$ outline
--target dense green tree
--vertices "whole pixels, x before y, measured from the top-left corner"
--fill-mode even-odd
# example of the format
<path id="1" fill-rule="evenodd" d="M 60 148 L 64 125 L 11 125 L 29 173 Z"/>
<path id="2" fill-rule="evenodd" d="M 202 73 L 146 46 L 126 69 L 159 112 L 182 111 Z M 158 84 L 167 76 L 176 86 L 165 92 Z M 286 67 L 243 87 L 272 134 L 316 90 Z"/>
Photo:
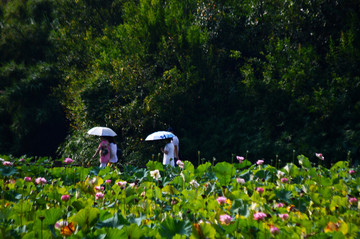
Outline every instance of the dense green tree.
<path id="1" fill-rule="evenodd" d="M 143 141 L 147 134 L 172 126 L 180 138 L 182 159 L 197 161 L 197 151 L 208 160 L 214 158 L 230 161 L 233 154 L 248 155 L 253 161 L 263 157 L 269 160 L 278 156 L 284 161 L 291 160 L 295 152 L 310 155 L 318 151 L 331 156 L 330 161 L 342 159 L 349 153 L 354 158 L 359 157 L 359 75 L 360 36 L 359 5 L 356 0 L 300 0 L 271 1 L 177 0 L 102 0 L 22 1 L 18 0 L 1 4 L 0 78 L 1 96 L 1 137 L 26 144 L 26 132 L 31 132 L 42 123 L 38 119 L 53 121 L 48 116 L 51 111 L 46 105 L 53 101 L 60 113 L 61 108 L 56 101 L 60 99 L 72 130 L 59 150 L 65 156 L 70 154 L 76 160 L 88 160 L 96 146 L 96 137 L 86 136 L 86 130 L 97 125 L 109 126 L 118 133 L 117 140 L 127 162 L 141 165 L 157 152 L 160 145 Z M 39 94 L 48 96 L 42 101 L 34 101 L 39 107 L 32 108 L 14 97 L 23 94 L 25 100 Z M 25 121 L 29 109 L 44 116 Z M 23 130 L 15 125 L 27 125 Z"/>
<path id="2" fill-rule="evenodd" d="M 7 154 L 37 156 L 56 156 L 57 147 L 65 139 L 67 124 L 62 107 L 54 91 L 60 82 L 60 74 L 55 65 L 55 58 L 52 45 L 48 38 L 50 33 L 53 20 L 53 2 L 48 0 L 40 1 L 26 1 L 16 0 L 1 4 L 0 35 L 0 118 L 0 153 Z"/>

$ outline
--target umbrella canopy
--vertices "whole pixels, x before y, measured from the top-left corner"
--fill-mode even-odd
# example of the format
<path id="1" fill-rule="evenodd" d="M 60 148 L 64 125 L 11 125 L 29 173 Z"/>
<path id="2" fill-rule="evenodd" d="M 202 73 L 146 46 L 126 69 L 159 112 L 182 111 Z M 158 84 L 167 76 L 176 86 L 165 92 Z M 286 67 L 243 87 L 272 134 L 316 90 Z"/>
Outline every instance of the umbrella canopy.
<path id="1" fill-rule="evenodd" d="M 155 132 L 151 134 L 146 137 L 145 141 L 150 141 L 161 140 L 165 139 L 172 138 L 175 136 L 173 133 L 166 131 L 159 131 Z"/>
<path id="2" fill-rule="evenodd" d="M 118 135 L 111 129 L 107 127 L 95 127 L 91 129 L 87 132 L 89 135 L 104 136 L 109 136 L 113 137 Z"/>

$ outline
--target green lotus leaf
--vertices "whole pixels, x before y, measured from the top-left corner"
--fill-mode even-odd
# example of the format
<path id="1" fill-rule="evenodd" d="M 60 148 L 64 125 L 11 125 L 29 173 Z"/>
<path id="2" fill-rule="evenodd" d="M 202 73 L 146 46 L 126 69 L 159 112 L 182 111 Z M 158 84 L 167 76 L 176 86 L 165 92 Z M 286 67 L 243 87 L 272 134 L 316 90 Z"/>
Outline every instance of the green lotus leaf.
<path id="1" fill-rule="evenodd" d="M 51 231 L 43 230 L 42 232 L 38 231 L 34 232 L 36 231 L 32 231 L 30 232 L 25 234 L 22 238 L 22 239 L 26 239 L 43 238 L 52 238 L 52 236 L 50 232 Z"/>
<path id="2" fill-rule="evenodd" d="M 200 239 L 204 238 L 211 239 L 215 239 L 216 233 L 216 231 L 214 227 L 209 223 L 204 222 L 199 224 L 198 225 L 198 226 L 192 230 L 192 234 L 190 237 L 190 239 Z"/>
<path id="3" fill-rule="evenodd" d="M 173 238 L 175 235 L 179 234 L 181 235 L 190 236 L 192 232 L 191 224 L 190 221 L 186 220 L 182 220 L 176 219 L 169 217 L 167 217 L 160 225 L 159 232 L 162 237 L 167 238 Z"/>
<path id="4" fill-rule="evenodd" d="M 199 194 L 196 190 L 184 190 L 181 192 L 184 198 L 184 200 L 189 201 L 197 200 L 200 195 Z"/>
<path id="5" fill-rule="evenodd" d="M 284 189 L 280 189 L 282 190 L 276 190 L 275 193 L 276 197 L 281 200 L 287 203 L 291 203 L 291 199 L 293 196 L 292 192 Z"/>
<path id="6" fill-rule="evenodd" d="M 247 182 L 251 180 L 253 175 L 252 173 L 253 172 L 249 170 L 245 172 L 244 172 L 238 176 L 241 178 L 242 178 Z"/>
<path id="7" fill-rule="evenodd" d="M 150 161 L 146 164 L 146 168 L 150 171 L 156 170 L 156 169 L 160 171 L 163 171 L 163 164 L 161 162 L 155 161 Z"/>
<path id="8" fill-rule="evenodd" d="M 322 198 L 319 193 L 311 193 L 310 196 L 313 202 L 318 205 L 320 206 L 322 203 Z"/>
<path id="9" fill-rule="evenodd" d="M 98 239 L 102 238 L 105 239 L 112 239 L 127 238 L 132 238 L 130 237 L 129 237 L 127 231 L 126 232 L 125 228 L 120 229 L 114 228 L 105 228 L 106 234 L 101 234 L 96 237 Z M 88 238 L 87 235 L 86 238 Z"/>
<path id="10" fill-rule="evenodd" d="M 242 161 L 242 163 L 235 163 L 234 165 L 236 169 L 241 169 L 251 166 L 252 164 L 249 160 L 246 160 Z"/>
<path id="11" fill-rule="evenodd" d="M 142 221 L 147 219 L 146 215 L 140 214 L 140 216 L 139 217 L 135 217 L 135 216 L 131 214 L 131 216 L 130 214 L 127 218 L 129 222 L 129 223 L 133 224 L 137 224 L 135 225 L 140 226 L 142 223 Z"/>
<path id="12" fill-rule="evenodd" d="M 322 197 L 322 198 L 326 199 L 330 199 L 332 197 L 333 193 L 332 189 L 328 187 L 321 187 L 323 188 L 319 188 L 319 190 L 318 190 Z"/>
<path id="13" fill-rule="evenodd" d="M 287 163 L 285 167 L 283 168 L 290 176 L 294 178 L 298 176 L 299 174 L 299 170 L 297 166 L 291 163 Z"/>
<path id="14" fill-rule="evenodd" d="M 95 224 L 98 219 L 100 212 L 98 208 L 94 208 L 89 207 L 82 209 L 73 217 L 72 216 L 72 221 L 76 222 L 83 230 L 87 231 L 91 226 Z"/>
<path id="15" fill-rule="evenodd" d="M 45 210 L 43 213 L 44 218 L 45 217 L 43 222 L 44 224 L 42 225 L 53 225 L 60 219 L 63 214 L 63 213 L 62 209 L 58 208 L 50 208 L 49 210 Z"/>
<path id="16" fill-rule="evenodd" d="M 194 168 L 191 168 L 190 166 L 190 170 L 184 169 L 181 174 L 181 177 L 182 175 L 184 180 L 185 178 L 185 182 L 189 183 L 194 177 Z"/>
<path id="17" fill-rule="evenodd" d="M 266 181 L 268 181 L 272 179 L 273 175 L 274 174 L 266 170 L 260 170 L 256 172 L 254 176 L 254 178 L 257 178 L 262 179 Z"/>
<path id="18" fill-rule="evenodd" d="M 71 205 L 78 211 L 87 207 L 91 207 L 94 203 L 94 202 L 93 198 L 80 198 L 73 201 Z"/>
<path id="19" fill-rule="evenodd" d="M 14 211 L 14 215 L 18 216 L 20 214 L 24 214 L 30 212 L 31 212 L 33 204 L 34 203 L 29 200 L 23 200 L 23 201 L 18 203 L 13 206 L 12 211 L 13 213 Z"/>
<path id="20" fill-rule="evenodd" d="M 162 192 L 165 193 L 172 195 L 175 195 L 180 193 L 178 190 L 177 191 L 173 185 L 166 185 L 163 189 L 162 187 Z"/>
<path id="21" fill-rule="evenodd" d="M 293 198 L 291 202 L 295 207 L 297 209 L 302 213 L 306 212 L 307 209 L 310 201 L 308 196 L 304 197 L 298 198 Z"/>
<path id="22" fill-rule="evenodd" d="M 214 170 L 215 174 L 219 181 L 221 185 L 221 186 L 225 186 L 231 183 L 231 179 L 233 175 L 234 176 L 236 172 L 236 170 L 233 165 L 226 162 L 220 162 L 222 163 L 218 163 L 214 166 Z"/>
<path id="23" fill-rule="evenodd" d="M 348 204 L 348 199 L 345 197 L 341 197 L 337 195 L 333 196 L 330 202 L 330 210 L 333 212 L 337 211 L 339 207 L 343 207 L 343 208 L 347 207 L 349 203 Z"/>
<path id="24" fill-rule="evenodd" d="M 132 176 L 132 177 L 134 180 L 138 180 L 139 182 L 139 183 L 143 181 L 145 179 L 146 179 L 149 174 L 148 170 L 144 168 L 136 170 Z"/>
<path id="25" fill-rule="evenodd" d="M 349 166 L 349 162 L 345 161 L 339 161 L 335 163 L 330 169 L 331 171 L 336 172 L 341 170 L 345 170 L 347 171 Z"/>
<path id="26" fill-rule="evenodd" d="M 9 177 L 17 173 L 17 169 L 12 167 L 0 167 L 0 174 L 4 177 Z"/>
<path id="27" fill-rule="evenodd" d="M 242 199 L 236 199 L 233 203 L 231 208 L 230 211 L 233 214 L 237 214 L 245 217 L 246 218 L 250 215 L 249 208 L 249 204 L 244 202 Z"/>
<path id="28" fill-rule="evenodd" d="M 195 171 L 195 175 L 199 177 L 203 177 L 204 174 L 210 169 L 211 165 L 211 163 L 209 162 L 204 163 L 206 164 L 202 164 L 197 167 Z"/>
<path id="29" fill-rule="evenodd" d="M 184 161 L 184 171 L 186 170 L 190 172 L 192 173 L 190 174 L 194 174 L 195 172 L 194 165 L 189 161 Z"/>
<path id="30" fill-rule="evenodd" d="M 299 162 L 300 165 L 304 168 L 308 168 L 308 169 L 312 167 L 311 164 L 311 163 L 308 158 L 303 155 L 298 155 L 297 158 Z"/>
<path id="31" fill-rule="evenodd" d="M 244 192 L 241 188 L 240 190 L 232 191 L 229 197 L 229 198 L 233 200 L 240 199 L 245 200 L 243 201 L 248 201 L 250 198 L 248 194 L 244 193 Z"/>
<path id="32" fill-rule="evenodd" d="M 123 216 L 121 213 L 115 213 L 113 216 L 113 217 L 108 218 L 102 221 L 96 223 L 96 228 L 110 227 L 112 228 L 121 229 L 125 226 L 126 226 L 130 225 L 129 221 L 125 218 Z"/>
<path id="33" fill-rule="evenodd" d="M 134 239 L 138 239 L 143 237 L 144 235 L 144 234 L 141 228 L 136 224 L 130 224 L 130 225 L 122 229 L 125 231 L 128 236 L 124 238 Z"/>

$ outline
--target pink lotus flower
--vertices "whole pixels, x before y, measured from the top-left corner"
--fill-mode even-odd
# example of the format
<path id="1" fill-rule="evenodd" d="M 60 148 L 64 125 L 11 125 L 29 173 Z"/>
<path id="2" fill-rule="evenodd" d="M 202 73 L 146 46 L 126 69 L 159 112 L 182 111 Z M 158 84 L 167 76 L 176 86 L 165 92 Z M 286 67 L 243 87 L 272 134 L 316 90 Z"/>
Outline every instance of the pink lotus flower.
<path id="1" fill-rule="evenodd" d="M 257 163 L 257 165 L 262 165 L 264 162 L 264 160 L 258 160 Z"/>
<path id="2" fill-rule="evenodd" d="M 27 182 L 31 182 L 33 180 L 29 177 L 24 177 L 24 181 Z"/>
<path id="3" fill-rule="evenodd" d="M 95 190 L 98 191 L 104 191 L 104 187 L 102 186 L 95 186 Z"/>
<path id="4" fill-rule="evenodd" d="M 281 208 L 285 206 L 284 205 L 283 203 L 277 203 L 276 206 L 277 208 Z"/>
<path id="5" fill-rule="evenodd" d="M 323 160 L 324 160 L 324 156 L 320 153 L 315 153 L 315 156 L 320 159 Z"/>
<path id="6" fill-rule="evenodd" d="M 241 178 L 236 178 L 237 183 L 244 184 L 245 184 L 245 179 Z"/>
<path id="7" fill-rule="evenodd" d="M 253 215 L 254 216 L 254 220 L 258 220 L 256 221 L 260 220 L 263 220 L 267 215 L 266 214 L 261 212 L 258 212 Z"/>
<path id="8" fill-rule="evenodd" d="M 355 171 L 353 170 L 349 170 L 349 174 L 355 174 Z"/>
<path id="9" fill-rule="evenodd" d="M 109 179 L 105 181 L 106 184 L 110 184 L 111 182 L 111 180 Z"/>
<path id="10" fill-rule="evenodd" d="M 64 163 L 66 164 L 70 164 L 74 162 L 75 161 L 70 158 L 65 158 Z"/>
<path id="11" fill-rule="evenodd" d="M 236 157 L 240 164 L 241 163 L 242 163 L 245 158 L 242 156 L 236 156 Z"/>
<path id="12" fill-rule="evenodd" d="M 271 225 L 270 228 L 270 233 L 274 235 L 275 235 L 279 233 L 279 229 L 276 227 Z"/>
<path id="13" fill-rule="evenodd" d="M 126 186 L 127 182 L 125 181 L 122 181 L 115 183 L 122 188 L 124 188 Z"/>
<path id="14" fill-rule="evenodd" d="M 221 223 L 224 224 L 228 225 L 231 221 L 232 220 L 231 216 L 230 216 L 226 214 L 222 214 L 224 215 L 220 215 L 219 218 Z"/>
<path id="15" fill-rule="evenodd" d="M 286 178 L 281 178 L 281 182 L 284 183 L 288 183 L 289 180 Z"/>
<path id="16" fill-rule="evenodd" d="M 21 162 L 25 162 L 25 160 L 26 159 L 22 158 L 18 160 Z"/>
<path id="17" fill-rule="evenodd" d="M 96 200 L 101 199 L 104 197 L 104 194 L 100 192 L 99 192 L 95 194 L 95 198 Z"/>
<path id="18" fill-rule="evenodd" d="M 184 164 L 181 160 L 177 160 L 176 163 L 179 167 L 183 169 L 184 165 Z"/>
<path id="19" fill-rule="evenodd" d="M 35 183 L 39 185 L 39 184 L 43 185 L 47 183 L 47 180 L 46 179 L 42 177 L 39 177 L 35 179 Z"/>
<path id="20" fill-rule="evenodd" d="M 262 187 L 258 187 L 257 189 L 256 187 L 256 191 L 260 194 L 261 194 L 265 191 L 264 190 Z"/>
<path id="21" fill-rule="evenodd" d="M 68 201 L 70 197 L 69 195 L 62 195 L 61 198 L 62 201 Z"/>
<path id="22" fill-rule="evenodd" d="M 358 201 L 357 198 L 353 197 L 351 197 L 350 199 L 349 197 L 349 202 L 351 205 L 355 205 L 357 202 Z"/>
<path id="23" fill-rule="evenodd" d="M 9 161 L 4 161 L 3 164 L 5 166 L 11 166 L 14 164 Z"/>
<path id="24" fill-rule="evenodd" d="M 279 217 L 283 220 L 287 220 L 289 217 L 290 216 L 286 213 L 282 214 L 279 214 Z"/>
<path id="25" fill-rule="evenodd" d="M 216 199 L 219 204 L 221 205 L 225 203 L 226 203 L 226 199 L 228 198 L 221 196 Z"/>

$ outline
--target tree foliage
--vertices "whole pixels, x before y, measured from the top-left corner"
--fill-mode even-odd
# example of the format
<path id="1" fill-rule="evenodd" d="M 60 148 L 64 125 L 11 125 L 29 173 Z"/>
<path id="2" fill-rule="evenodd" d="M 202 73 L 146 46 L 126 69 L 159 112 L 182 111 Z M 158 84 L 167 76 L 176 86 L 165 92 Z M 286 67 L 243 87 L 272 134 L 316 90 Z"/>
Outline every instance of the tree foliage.
<path id="1" fill-rule="evenodd" d="M 321 151 L 325 155 L 332 155 L 334 161 L 347 157 L 349 151 L 353 158 L 358 158 L 359 130 L 358 120 L 359 108 L 359 4 L 353 0 L 300 1 L 296 0 L 277 1 L 167 0 L 101 0 L 29 1 L 10 1 L 2 6 L 0 51 L 5 57 L 0 63 L 7 75 L 1 83 L 2 89 L 18 80 L 12 80 L 8 69 L 14 69 L 11 74 L 16 79 L 25 74 L 21 69 L 31 62 L 47 61 L 56 64 L 60 84 L 50 86 L 64 107 L 73 132 L 60 148 L 64 155 L 71 152 L 80 159 L 91 153 L 87 143 L 92 142 L 85 133 L 87 129 L 99 125 L 109 126 L 119 134 L 117 140 L 128 162 L 143 165 L 161 146 L 143 141 L 147 134 L 172 126 L 181 140 L 181 157 L 196 162 L 198 150 L 205 159 L 231 160 L 233 154 L 248 156 L 255 159 L 260 158 L 272 159 L 277 155 L 285 161 L 291 160 L 294 150 L 303 155 Z M 27 42 L 36 40 L 37 45 L 31 49 L 37 52 L 37 58 L 20 50 Z M 17 38 L 18 29 L 29 38 Z M 1 111 L 1 114 L 13 115 L 12 111 Z M 78 148 L 74 147 L 74 142 L 78 142 Z"/>

